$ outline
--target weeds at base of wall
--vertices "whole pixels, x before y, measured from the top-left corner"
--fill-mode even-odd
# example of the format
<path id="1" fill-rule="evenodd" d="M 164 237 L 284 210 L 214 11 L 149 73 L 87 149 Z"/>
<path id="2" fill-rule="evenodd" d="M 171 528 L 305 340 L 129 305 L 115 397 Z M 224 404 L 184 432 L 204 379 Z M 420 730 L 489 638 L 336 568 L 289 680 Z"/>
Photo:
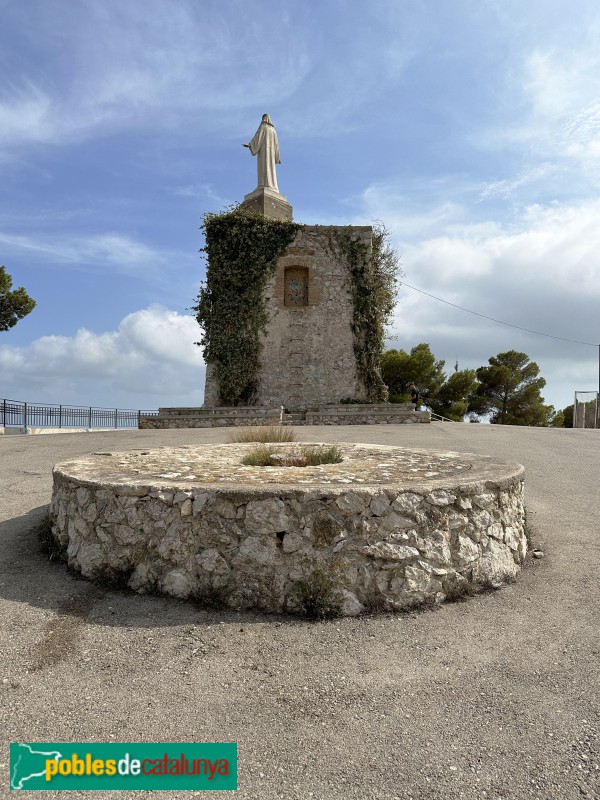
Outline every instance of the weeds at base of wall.
<path id="1" fill-rule="evenodd" d="M 129 586 L 129 581 L 134 571 L 134 567 L 130 566 L 125 568 L 119 569 L 106 566 L 96 569 L 89 579 L 97 586 L 108 591 L 132 591 Z"/>
<path id="2" fill-rule="evenodd" d="M 389 607 L 385 599 L 375 588 L 371 587 L 365 598 L 362 602 L 368 615 L 378 615 L 388 613 L 393 613 Z"/>
<path id="3" fill-rule="evenodd" d="M 338 587 L 334 580 L 322 569 L 316 568 L 305 578 L 297 582 L 298 602 L 298 607 L 300 614 L 310 619 L 318 620 L 329 619 L 340 616 L 342 612 L 342 598 Z"/>
<path id="4" fill-rule="evenodd" d="M 436 602 L 436 595 L 427 595 L 421 600 L 415 600 L 414 602 L 407 605 L 399 611 L 403 614 L 411 614 L 424 613 L 428 611 L 436 611 L 440 609 L 440 603 Z"/>
<path id="5" fill-rule="evenodd" d="M 477 595 L 495 593 L 505 586 L 516 583 L 516 577 L 509 575 L 505 575 L 500 582 L 487 577 L 475 583 L 470 581 L 454 584 L 445 591 L 445 602 L 451 603 L 462 602 Z"/>
<path id="6" fill-rule="evenodd" d="M 206 587 L 205 589 L 196 591 L 189 599 L 194 605 L 201 609 L 226 609 L 230 610 L 228 604 L 229 592 L 226 587 Z"/>
<path id="7" fill-rule="evenodd" d="M 535 534 L 530 522 L 529 515 L 527 508 L 524 508 L 524 532 L 527 544 L 528 551 L 534 548 L 533 540 Z"/>
<path id="8" fill-rule="evenodd" d="M 55 537 L 52 531 L 52 518 L 47 514 L 42 521 L 34 528 L 39 544 L 41 553 L 47 557 L 51 561 L 64 564 L 68 563 L 67 547 L 61 544 Z"/>

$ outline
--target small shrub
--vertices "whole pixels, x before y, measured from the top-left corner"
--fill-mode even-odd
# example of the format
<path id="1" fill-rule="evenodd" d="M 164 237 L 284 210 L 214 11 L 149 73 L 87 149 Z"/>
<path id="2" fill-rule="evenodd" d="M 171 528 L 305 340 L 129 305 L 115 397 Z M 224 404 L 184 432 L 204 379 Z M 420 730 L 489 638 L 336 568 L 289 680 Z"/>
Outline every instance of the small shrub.
<path id="1" fill-rule="evenodd" d="M 97 568 L 91 577 L 92 582 L 104 589 L 111 591 L 121 591 L 129 589 L 128 583 L 134 571 L 134 567 L 130 566 L 122 568 L 116 568 L 105 566 Z"/>
<path id="2" fill-rule="evenodd" d="M 477 586 L 476 590 L 478 594 L 484 594 L 493 593 L 500 590 L 502 587 L 504 582 L 508 583 L 509 582 L 505 577 L 502 581 L 494 580 L 488 576 L 485 576 Z"/>
<path id="3" fill-rule="evenodd" d="M 68 559 L 66 546 L 62 545 L 54 536 L 52 530 L 52 521 L 49 515 L 46 515 L 39 525 L 35 529 L 42 554 L 48 557 L 50 561 L 56 561 L 60 563 L 67 563 Z"/>
<path id="4" fill-rule="evenodd" d="M 339 463 L 343 460 L 342 455 L 338 447 L 334 445 L 329 447 L 309 446 L 302 448 L 301 453 L 307 460 L 309 466 L 316 466 L 324 464 L 328 464 Z"/>
<path id="5" fill-rule="evenodd" d="M 299 610 L 305 616 L 312 619 L 328 619 L 342 615 L 342 598 L 335 582 L 330 575 L 320 568 L 315 568 L 307 577 L 297 582 L 297 588 L 299 596 Z"/>
<path id="6" fill-rule="evenodd" d="M 229 607 L 227 603 L 230 594 L 230 590 L 225 586 L 208 586 L 192 594 L 191 601 L 200 608 L 207 609 L 221 609 Z"/>
<path id="7" fill-rule="evenodd" d="M 236 429 L 228 436 L 228 443 L 245 442 L 249 443 L 254 442 L 264 443 L 273 442 L 291 442 L 296 440 L 294 428 L 275 425 L 260 425 Z"/>
<path id="8" fill-rule="evenodd" d="M 476 593 L 475 589 L 472 583 L 468 581 L 462 582 L 452 582 L 444 591 L 446 598 L 446 602 L 461 602 L 472 596 Z"/>
<path id="9" fill-rule="evenodd" d="M 314 543 L 320 547 L 330 546 L 343 529 L 339 522 L 327 511 L 321 509 L 316 516 L 314 522 L 313 531 Z"/>
<path id="10" fill-rule="evenodd" d="M 272 455 L 277 452 L 275 448 L 267 446 L 263 444 L 254 448 L 244 456 L 241 463 L 247 466 L 267 466 Z"/>
<path id="11" fill-rule="evenodd" d="M 338 447 L 334 445 L 329 447 L 325 447 L 316 445 L 309 445 L 296 450 L 290 451 L 290 455 L 297 455 L 306 458 L 306 466 L 315 466 L 326 464 L 340 463 L 343 459 L 340 451 Z M 271 456 L 284 452 L 274 447 L 263 444 L 259 444 L 243 457 L 241 464 L 248 466 L 270 466 Z"/>
<path id="12" fill-rule="evenodd" d="M 369 614 L 382 614 L 389 611 L 388 605 L 383 595 L 377 590 L 373 588 L 368 594 L 364 602 L 364 604 Z"/>

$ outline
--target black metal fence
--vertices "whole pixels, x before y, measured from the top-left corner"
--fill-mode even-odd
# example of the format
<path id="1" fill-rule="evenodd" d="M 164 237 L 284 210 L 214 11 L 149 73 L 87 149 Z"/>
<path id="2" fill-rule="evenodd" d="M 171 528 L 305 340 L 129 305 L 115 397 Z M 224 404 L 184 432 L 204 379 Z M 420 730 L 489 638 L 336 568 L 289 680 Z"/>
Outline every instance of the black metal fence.
<path id="1" fill-rule="evenodd" d="M 5 399 L 0 401 L 0 426 L 71 428 L 137 428 L 140 416 L 153 416 L 158 415 L 158 410 L 145 410 L 115 409 L 62 405 L 29 403 Z"/>

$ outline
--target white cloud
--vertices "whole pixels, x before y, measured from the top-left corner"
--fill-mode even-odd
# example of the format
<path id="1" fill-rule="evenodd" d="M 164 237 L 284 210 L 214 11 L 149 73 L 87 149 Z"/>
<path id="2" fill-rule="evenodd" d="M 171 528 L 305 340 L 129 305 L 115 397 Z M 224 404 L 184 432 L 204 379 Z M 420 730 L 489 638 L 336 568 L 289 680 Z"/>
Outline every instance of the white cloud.
<path id="1" fill-rule="evenodd" d="M 438 236 L 404 239 L 406 220 L 397 228 L 390 224 L 395 248 L 403 254 L 402 261 L 407 283 L 446 301 L 478 313 L 535 331 L 593 344 L 598 341 L 598 304 L 600 300 L 600 200 L 576 204 L 531 205 L 512 225 L 458 223 L 454 221 L 439 225 Z M 450 369 L 457 357 L 461 368 L 482 366 L 492 354 L 512 349 L 523 351 L 538 363 L 547 382 L 545 398 L 559 408 L 571 402 L 572 391 L 577 388 L 592 388 L 598 384 L 598 353 L 595 347 L 579 345 L 539 336 L 495 323 L 452 307 L 404 286 L 400 289 L 398 305 L 390 328 L 392 339 L 389 345 L 409 349 L 420 342 L 429 342 L 436 357 L 445 359 Z M 391 208 L 385 219 L 393 218 L 395 208 Z"/>
<path id="2" fill-rule="evenodd" d="M 163 3 L 156 0 L 139 3 L 85 3 L 72 13 L 60 13 L 43 2 L 21 19 L 17 10 L 12 12 L 14 26 L 31 37 L 30 48 L 49 65 L 43 74 L 33 60 L 14 77 L 12 83 L 6 83 L 0 97 L 0 143 L 10 147 L 36 141 L 63 145 L 95 135 L 103 135 L 124 128 L 179 129 L 184 118 L 187 131 L 219 129 L 221 112 L 237 112 L 263 104 L 273 105 L 292 95 L 312 66 L 302 37 L 278 15 L 262 15 L 260 26 L 256 21 L 256 9 L 240 4 L 234 16 L 218 4 Z M 52 39 L 54 46 L 44 53 L 44 42 Z"/>
<path id="3" fill-rule="evenodd" d="M 591 18 L 584 30 L 579 30 L 575 39 L 566 32 L 561 39 L 531 47 L 520 54 L 520 67 L 507 71 L 505 103 L 511 112 L 499 126 L 486 131 L 481 129 L 473 133 L 473 140 L 490 148 L 500 150 L 509 146 L 529 163 L 516 177 L 495 182 L 490 185 L 491 192 L 519 188 L 524 184 L 546 177 L 543 172 L 563 169 L 568 166 L 584 170 L 578 178 L 598 181 L 600 177 L 600 50 L 600 26 Z"/>
<path id="4" fill-rule="evenodd" d="M 483 185 L 481 189 L 481 199 L 498 196 L 509 198 L 518 190 L 525 186 L 541 181 L 559 172 L 561 168 L 557 165 L 548 162 L 544 162 L 525 170 L 513 178 L 489 182 Z"/>
<path id="5" fill-rule="evenodd" d="M 600 200 L 594 199 L 575 204 L 552 202 L 548 204 L 533 204 L 520 210 L 510 222 L 504 224 L 490 220 L 472 221 L 469 207 L 454 203 L 433 204 L 429 209 L 410 207 L 408 199 L 390 187 L 384 192 L 378 184 L 365 190 L 362 197 L 362 210 L 355 220 L 365 225 L 365 220 L 383 219 L 392 234 L 394 245 L 399 253 L 409 282 L 410 275 L 420 277 L 422 286 L 451 286 L 461 279 L 508 283 L 514 280 L 519 286 L 528 285 L 543 295 L 550 289 L 584 297 L 597 297 L 600 293 L 600 228 L 597 223 L 600 213 Z"/>
<path id="6" fill-rule="evenodd" d="M 24 251 L 30 254 L 50 257 L 56 262 L 71 266 L 100 265 L 104 268 L 108 266 L 121 272 L 136 274 L 142 267 L 145 273 L 168 262 L 168 254 L 149 247 L 130 237 L 115 233 L 67 236 L 67 235 L 45 238 L 35 235 L 21 235 L 0 233 L 0 243 L 6 253 Z"/>
<path id="7" fill-rule="evenodd" d="M 81 327 L 73 336 L 44 336 L 23 347 L 0 345 L 0 370 L 3 394 L 11 399 L 58 403 L 121 407 L 152 408 L 161 405 L 201 405 L 204 382 L 204 365 L 201 348 L 194 344 L 201 332 L 194 318 L 181 315 L 158 304 L 125 316 L 115 331 L 96 333 Z"/>
<path id="8" fill-rule="evenodd" d="M 12 80 L 0 93 L 0 145 L 11 151 L 29 143 L 63 145 L 128 129 L 173 131 L 179 138 L 227 130 L 227 137 L 251 135 L 248 124 L 257 125 L 256 112 L 286 110 L 276 122 L 287 136 L 320 136 L 365 125 L 354 112 L 398 82 L 416 51 L 417 21 L 397 11 L 394 3 L 377 4 L 369 12 L 367 25 L 361 9 L 345 8 L 343 15 L 326 9 L 318 22 L 312 9 L 276 2 L 259 5 L 223 3 L 148 0 L 129 3 L 80 3 L 77 9 L 64 14 L 40 1 L 28 13 L 12 10 L 10 20 L 17 31 L 28 36 L 32 60 L 24 61 L 30 51 L 21 48 L 20 71 L 11 72 Z M 340 50 L 329 40 L 332 34 L 353 57 L 340 57 Z M 42 60 L 48 67 L 42 72 L 38 65 Z"/>
<path id="9" fill-rule="evenodd" d="M 536 49 L 526 57 L 524 68 L 524 87 L 531 100 L 533 113 L 549 119 L 561 119 L 574 114 L 596 100 L 600 85 L 598 41 L 592 33 L 572 47 L 568 44 L 548 50 Z"/>
<path id="10" fill-rule="evenodd" d="M 190 183 L 167 188 L 167 192 L 178 197 L 201 199 L 204 203 L 209 204 L 215 208 L 223 208 L 233 204 L 234 200 L 226 197 L 218 193 L 212 184 L 208 183 Z"/>
<path id="11" fill-rule="evenodd" d="M 0 128 L 0 145 L 17 141 L 44 141 L 55 136 L 54 126 L 50 122 L 52 101 L 51 97 L 30 81 L 25 81 L 23 85 L 7 93 L 10 98 L 0 102 L 0 117 L 2 121 Z"/>

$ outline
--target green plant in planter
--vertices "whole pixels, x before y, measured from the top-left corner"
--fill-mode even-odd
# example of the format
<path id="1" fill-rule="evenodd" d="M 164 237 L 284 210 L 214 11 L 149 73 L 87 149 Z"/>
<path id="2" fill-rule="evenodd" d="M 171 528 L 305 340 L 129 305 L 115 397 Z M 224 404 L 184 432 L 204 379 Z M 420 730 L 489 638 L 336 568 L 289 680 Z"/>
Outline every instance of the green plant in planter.
<path id="1" fill-rule="evenodd" d="M 343 458 L 341 452 L 338 447 L 334 445 L 327 447 L 315 445 L 306 445 L 306 446 L 287 449 L 267 444 L 262 443 L 253 448 L 243 457 L 241 464 L 248 466 L 272 466 L 271 459 L 273 455 L 287 453 L 298 456 L 306 460 L 306 466 L 316 466 L 328 464 L 333 464 L 342 462 Z"/>
<path id="2" fill-rule="evenodd" d="M 278 259 L 292 242 L 300 226 L 294 222 L 274 220 L 235 208 L 219 214 L 205 214 L 201 228 L 204 233 L 207 264 L 206 281 L 201 287 L 194 310 L 203 333 L 199 344 L 204 346 L 204 360 L 215 365 L 218 374 L 220 401 L 223 405 L 252 404 L 256 396 L 261 344 L 260 336 L 268 321 L 264 295 L 265 283 L 274 273 Z"/>

